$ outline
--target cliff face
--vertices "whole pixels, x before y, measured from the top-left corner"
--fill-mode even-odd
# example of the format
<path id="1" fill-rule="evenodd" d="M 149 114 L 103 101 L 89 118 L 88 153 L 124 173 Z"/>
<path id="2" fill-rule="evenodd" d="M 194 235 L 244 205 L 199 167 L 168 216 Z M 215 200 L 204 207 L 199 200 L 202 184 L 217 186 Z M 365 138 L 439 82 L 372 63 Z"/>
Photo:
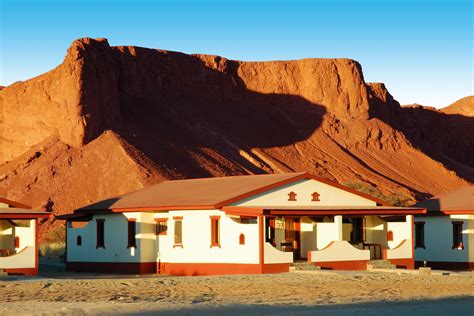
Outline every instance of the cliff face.
<path id="1" fill-rule="evenodd" d="M 209 55 L 190 55 L 174 52 L 134 47 L 110 47 L 106 40 L 80 39 L 71 45 L 63 63 L 48 73 L 24 82 L 16 83 L 0 91 L 0 165 L 0 192 L 40 207 L 50 198 L 60 207 L 56 210 L 64 212 L 96 199 L 123 193 L 166 178 L 172 178 L 294 171 L 308 171 L 342 182 L 356 182 L 372 185 L 384 193 L 400 192 L 412 199 L 439 193 L 474 180 L 473 139 L 466 136 L 466 129 L 471 127 L 472 119 L 457 121 L 453 116 L 428 110 L 402 108 L 388 92 L 384 84 L 365 84 L 360 64 L 350 59 L 306 59 L 294 61 L 242 62 Z M 89 163 L 80 163 L 74 168 L 61 168 L 64 179 L 54 174 L 42 175 L 43 183 L 31 182 L 43 169 L 55 164 L 58 156 L 70 156 L 71 161 L 81 161 L 85 155 L 101 156 L 115 146 L 127 148 L 130 165 L 115 165 L 107 159 L 98 159 L 100 169 L 94 170 Z M 98 194 L 89 193 L 81 199 L 82 186 L 74 184 L 74 177 L 94 178 L 96 173 L 102 188 Z M 39 144 L 42 159 L 30 160 L 32 147 Z M 126 187 L 117 183 L 120 176 L 137 178 Z M 48 195 L 42 189 L 46 186 L 56 193 Z M 65 203 L 71 194 L 78 197 Z M 47 155 L 53 148 L 57 155 Z M 138 170 L 147 169 L 146 176 Z"/>

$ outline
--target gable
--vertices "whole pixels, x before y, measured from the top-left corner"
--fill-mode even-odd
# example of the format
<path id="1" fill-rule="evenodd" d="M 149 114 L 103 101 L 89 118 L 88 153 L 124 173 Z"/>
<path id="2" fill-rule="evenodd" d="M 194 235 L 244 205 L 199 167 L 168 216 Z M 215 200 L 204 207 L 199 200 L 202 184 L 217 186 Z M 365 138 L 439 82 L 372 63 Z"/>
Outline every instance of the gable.
<path id="1" fill-rule="evenodd" d="M 285 184 L 251 196 L 235 202 L 230 205 L 235 206 L 261 206 L 265 207 L 270 206 L 376 206 L 378 203 L 370 199 L 326 183 L 313 179 L 304 178 L 288 184 Z M 291 200 L 291 193 L 297 194 Z M 313 201 L 313 197 L 315 197 L 318 201 Z"/>

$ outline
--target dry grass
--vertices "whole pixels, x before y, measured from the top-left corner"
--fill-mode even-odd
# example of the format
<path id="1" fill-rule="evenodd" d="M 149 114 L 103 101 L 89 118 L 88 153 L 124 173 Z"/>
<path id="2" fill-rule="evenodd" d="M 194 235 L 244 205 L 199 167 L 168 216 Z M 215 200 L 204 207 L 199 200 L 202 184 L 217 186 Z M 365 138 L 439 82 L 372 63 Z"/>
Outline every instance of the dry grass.
<path id="1" fill-rule="evenodd" d="M 65 255 L 65 251 L 66 247 L 65 243 L 50 243 L 46 244 L 40 244 L 39 247 L 39 256 L 44 257 L 48 257 L 55 258 L 60 257 Z"/>

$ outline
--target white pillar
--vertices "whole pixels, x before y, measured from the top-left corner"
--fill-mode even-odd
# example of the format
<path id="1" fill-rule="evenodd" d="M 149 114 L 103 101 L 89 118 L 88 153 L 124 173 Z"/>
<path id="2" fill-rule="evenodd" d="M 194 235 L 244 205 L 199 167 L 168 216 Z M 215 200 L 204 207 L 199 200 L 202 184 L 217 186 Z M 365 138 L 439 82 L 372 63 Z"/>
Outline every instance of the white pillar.
<path id="1" fill-rule="evenodd" d="M 334 217 L 334 222 L 336 229 L 336 233 L 337 241 L 342 241 L 343 239 L 343 230 L 342 219 L 342 215 L 337 215 L 335 216 Z"/>

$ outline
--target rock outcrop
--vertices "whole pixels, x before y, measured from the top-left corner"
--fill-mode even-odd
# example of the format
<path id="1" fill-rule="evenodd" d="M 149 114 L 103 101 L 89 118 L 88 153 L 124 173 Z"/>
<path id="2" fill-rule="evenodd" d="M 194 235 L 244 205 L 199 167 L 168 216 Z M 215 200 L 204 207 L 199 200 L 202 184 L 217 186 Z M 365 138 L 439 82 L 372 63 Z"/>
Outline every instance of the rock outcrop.
<path id="1" fill-rule="evenodd" d="M 65 212 L 95 200 L 126 192 L 163 179 L 206 176 L 294 171 L 307 171 L 344 183 L 361 183 L 375 187 L 384 194 L 399 193 L 412 200 L 449 190 L 474 180 L 473 139 L 466 136 L 473 123 L 472 118 L 446 114 L 424 108 L 402 108 L 381 83 L 365 83 L 360 65 L 351 59 L 306 59 L 293 61 L 243 62 L 207 55 L 191 55 L 161 50 L 125 46 L 111 47 L 105 39 L 96 40 L 87 38 L 74 41 L 61 65 L 46 74 L 7 87 L 0 91 L 0 193 L 40 208 L 48 201 L 53 201 L 56 212 Z"/>

